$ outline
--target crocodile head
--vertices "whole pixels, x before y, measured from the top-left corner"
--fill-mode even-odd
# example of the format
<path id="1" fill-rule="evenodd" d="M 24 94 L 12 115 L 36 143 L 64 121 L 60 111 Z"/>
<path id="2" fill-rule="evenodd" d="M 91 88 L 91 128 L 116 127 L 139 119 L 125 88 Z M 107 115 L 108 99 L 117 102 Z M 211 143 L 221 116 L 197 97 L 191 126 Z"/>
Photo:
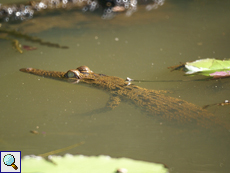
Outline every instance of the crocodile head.
<path id="1" fill-rule="evenodd" d="M 62 79 L 60 80 L 67 79 L 67 81 L 73 83 L 77 83 L 81 81 L 88 83 L 92 83 L 94 80 L 101 79 L 99 78 L 106 75 L 101 74 L 97 74 L 90 70 L 89 67 L 85 66 L 81 66 L 76 69 L 72 69 L 67 71 L 68 72 L 50 71 L 45 70 L 30 68 L 24 68 L 20 69 L 20 71 L 33 74 L 35 75 L 47 77 L 57 79 Z"/>

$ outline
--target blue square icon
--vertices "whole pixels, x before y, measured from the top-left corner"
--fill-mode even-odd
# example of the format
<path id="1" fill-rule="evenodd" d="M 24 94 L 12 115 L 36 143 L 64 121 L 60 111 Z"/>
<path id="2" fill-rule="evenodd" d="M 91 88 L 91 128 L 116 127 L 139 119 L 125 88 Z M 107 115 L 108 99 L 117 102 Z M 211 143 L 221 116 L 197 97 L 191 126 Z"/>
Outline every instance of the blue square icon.
<path id="1" fill-rule="evenodd" d="M 18 172 L 16 173 L 21 173 L 21 151 L 0 151 L 1 158 L 0 163 L 0 173 L 13 173 Z"/>

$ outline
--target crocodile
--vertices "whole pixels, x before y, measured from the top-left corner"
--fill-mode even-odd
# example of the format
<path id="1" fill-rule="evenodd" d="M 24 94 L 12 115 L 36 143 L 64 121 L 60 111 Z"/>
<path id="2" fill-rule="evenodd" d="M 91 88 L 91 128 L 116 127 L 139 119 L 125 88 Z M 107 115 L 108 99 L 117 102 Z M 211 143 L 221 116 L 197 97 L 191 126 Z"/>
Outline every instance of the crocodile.
<path id="1" fill-rule="evenodd" d="M 133 84 L 128 81 L 118 77 L 113 76 L 109 76 L 102 74 L 98 74 L 91 71 L 89 67 L 85 66 L 81 66 L 77 68 L 66 71 L 68 72 L 48 71 L 39 69 L 31 68 L 21 68 L 20 71 L 37 75 L 65 81 L 72 83 L 81 83 L 89 85 L 109 92 L 111 96 L 105 107 L 106 110 L 111 110 L 118 106 L 122 100 L 129 100 L 134 104 L 138 106 L 143 110 L 149 114 L 153 115 L 157 115 L 168 120 L 181 122 L 186 123 L 190 123 L 194 122 L 204 127 L 209 128 L 214 124 L 218 124 L 225 127 L 225 128 L 230 129 L 228 124 L 222 122 L 213 115 L 206 110 L 199 107 L 193 104 L 183 100 L 165 95 L 166 91 L 162 90 L 151 90 L 140 87 Z"/>

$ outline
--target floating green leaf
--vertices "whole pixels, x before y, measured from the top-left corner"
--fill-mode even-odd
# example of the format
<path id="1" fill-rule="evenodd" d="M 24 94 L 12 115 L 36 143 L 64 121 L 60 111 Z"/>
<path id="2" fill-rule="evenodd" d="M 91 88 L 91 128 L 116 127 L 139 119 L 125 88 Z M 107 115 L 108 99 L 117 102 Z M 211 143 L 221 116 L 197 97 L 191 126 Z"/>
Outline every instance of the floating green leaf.
<path id="1" fill-rule="evenodd" d="M 136 173 L 168 173 L 168 169 L 163 166 L 165 165 L 159 164 L 134 160 L 126 158 L 112 158 L 108 156 L 93 156 L 73 155 L 67 154 L 63 157 L 59 156 L 49 156 L 52 162 L 47 161 L 43 158 L 39 156 L 25 156 L 22 160 L 21 167 L 23 172 L 28 172 L 51 173 L 61 173 L 65 172 L 72 173 L 114 173 L 119 172 L 118 170 L 125 172 Z"/>
<path id="2" fill-rule="evenodd" d="M 230 60 L 219 60 L 207 58 L 208 59 L 202 59 L 191 62 L 189 62 L 185 63 L 185 67 L 187 70 L 186 74 L 191 74 L 199 72 L 208 72 L 212 73 L 217 71 L 221 71 L 228 70 L 230 69 Z"/>
<path id="3" fill-rule="evenodd" d="M 182 63 L 178 65 L 174 66 L 168 67 L 172 71 L 176 70 L 185 71 L 187 75 L 192 75 L 197 74 L 211 77 L 215 79 L 219 78 L 223 78 L 230 77 L 230 59 L 228 60 L 219 60 L 208 58 L 206 59 L 202 59 L 191 62 Z"/>

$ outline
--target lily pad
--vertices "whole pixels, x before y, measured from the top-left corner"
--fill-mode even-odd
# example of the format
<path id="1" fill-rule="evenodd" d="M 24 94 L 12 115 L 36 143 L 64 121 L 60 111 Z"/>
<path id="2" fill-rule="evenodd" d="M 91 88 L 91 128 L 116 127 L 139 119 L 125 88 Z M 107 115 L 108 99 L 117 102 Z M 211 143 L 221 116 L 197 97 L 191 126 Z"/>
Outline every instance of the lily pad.
<path id="1" fill-rule="evenodd" d="M 182 63 L 178 65 L 174 66 L 168 67 L 172 71 L 176 70 L 185 71 L 186 73 L 186 75 L 194 75 L 198 74 L 200 75 L 212 77 L 213 79 L 230 77 L 230 59 L 226 60 L 219 60 L 212 58 L 208 58 L 206 59 L 202 59 L 191 62 Z"/>
<path id="2" fill-rule="evenodd" d="M 191 62 L 189 62 L 185 63 L 185 67 L 187 71 L 186 74 L 191 74 L 199 72 L 208 72 L 212 73 L 212 72 L 228 70 L 230 69 L 230 60 L 219 60 L 207 58 L 208 59 L 202 59 Z"/>
<path id="3" fill-rule="evenodd" d="M 162 164 L 153 163 L 135 160 L 130 159 L 126 158 L 112 158 L 108 156 L 93 156 L 73 155 L 67 154 L 64 156 L 49 156 L 52 162 L 47 161 L 43 158 L 39 156 L 27 156 L 23 157 L 21 165 L 22 172 L 31 172 L 54 173 L 64 173 L 62 172 L 75 173 L 77 172 L 82 173 L 114 173 L 124 171 L 122 172 L 133 173 L 169 173 L 168 169 Z"/>

